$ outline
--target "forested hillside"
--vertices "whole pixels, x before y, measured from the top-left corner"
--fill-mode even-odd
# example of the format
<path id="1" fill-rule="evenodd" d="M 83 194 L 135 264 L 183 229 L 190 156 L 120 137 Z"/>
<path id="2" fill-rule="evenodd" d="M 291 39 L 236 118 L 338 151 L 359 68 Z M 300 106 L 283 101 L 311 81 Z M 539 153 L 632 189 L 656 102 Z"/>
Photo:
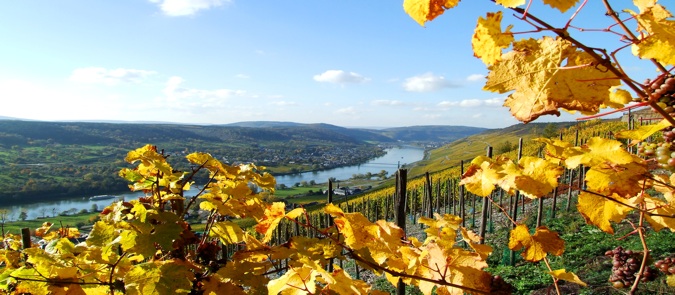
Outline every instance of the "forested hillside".
<path id="1" fill-rule="evenodd" d="M 128 151 L 147 144 L 153 144 L 171 155 L 182 155 L 198 149 L 212 154 L 227 163 L 254 163 L 265 167 L 274 174 L 293 173 L 303 171 L 328 169 L 340 166 L 360 163 L 383 154 L 383 146 L 399 143 L 402 139 L 396 136 L 388 137 L 373 130 L 353 129 L 326 124 L 304 124 L 284 122 L 252 122 L 227 125 L 204 125 L 56 122 L 0 120 L 0 169 L 0 198 L 5 202 L 28 202 L 35 199 L 58 198 L 77 196 L 88 196 L 127 189 L 123 180 L 116 175 L 118 170 L 127 165 L 122 161 Z M 461 127 L 445 126 L 445 130 L 460 129 L 462 133 L 479 132 L 482 128 L 465 130 Z M 429 141 L 440 141 L 444 139 L 427 137 Z"/>

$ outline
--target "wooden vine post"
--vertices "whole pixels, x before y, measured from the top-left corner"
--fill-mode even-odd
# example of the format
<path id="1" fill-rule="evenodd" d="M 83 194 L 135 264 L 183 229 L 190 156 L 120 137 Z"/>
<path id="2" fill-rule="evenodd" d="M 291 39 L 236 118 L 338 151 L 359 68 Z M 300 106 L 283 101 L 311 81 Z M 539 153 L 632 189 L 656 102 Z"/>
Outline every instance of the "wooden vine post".
<path id="1" fill-rule="evenodd" d="M 396 209 L 395 213 L 396 217 L 395 217 L 397 226 L 398 226 L 405 231 L 406 227 L 405 212 L 407 196 L 406 195 L 407 173 L 407 169 L 399 169 L 396 176 L 397 180 L 396 193 L 396 203 L 395 207 Z M 400 277 L 397 286 L 396 295 L 405 295 L 405 285 Z"/>

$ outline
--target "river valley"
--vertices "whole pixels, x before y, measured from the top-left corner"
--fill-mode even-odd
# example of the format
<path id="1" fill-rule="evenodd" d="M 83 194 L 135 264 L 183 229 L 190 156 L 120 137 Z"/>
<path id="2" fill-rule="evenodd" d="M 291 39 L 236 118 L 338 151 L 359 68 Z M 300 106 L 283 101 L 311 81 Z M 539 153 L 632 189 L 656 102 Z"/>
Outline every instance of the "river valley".
<path id="1" fill-rule="evenodd" d="M 317 183 L 323 183 L 327 182 L 329 178 L 333 177 L 339 181 L 349 179 L 355 174 L 364 174 L 369 173 L 376 174 L 383 170 L 387 171 L 388 175 L 392 175 L 400 167 L 422 160 L 424 156 L 424 149 L 410 146 L 402 146 L 388 149 L 386 155 L 371 160 L 363 164 L 336 168 L 320 171 L 299 173 L 279 176 L 276 177 L 277 184 L 283 184 L 289 187 L 304 181 L 308 182 L 313 181 Z M 108 199 L 90 200 L 90 196 L 80 196 L 69 199 L 56 201 L 46 201 L 29 204 L 25 204 L 10 206 L 0 206 L 0 209 L 9 209 L 9 220 L 16 220 L 22 210 L 26 211 L 28 219 L 35 219 L 39 217 L 54 216 L 66 211 L 70 213 L 76 213 L 82 210 L 91 210 L 95 208 L 99 210 L 110 204 L 115 199 Z M 131 192 L 121 194 L 117 193 L 115 196 L 128 200 L 138 199 L 139 197 L 143 196 L 143 192 Z M 193 187 L 194 193 L 198 190 Z"/>

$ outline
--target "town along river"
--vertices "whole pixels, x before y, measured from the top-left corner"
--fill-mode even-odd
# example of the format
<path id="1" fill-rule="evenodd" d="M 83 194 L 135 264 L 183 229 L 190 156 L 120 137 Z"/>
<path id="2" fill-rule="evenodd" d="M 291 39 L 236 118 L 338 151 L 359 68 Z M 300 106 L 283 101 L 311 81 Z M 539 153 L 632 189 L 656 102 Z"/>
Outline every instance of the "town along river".
<path id="1" fill-rule="evenodd" d="M 330 177 L 338 180 L 346 180 L 352 178 L 352 175 L 372 173 L 377 174 L 384 170 L 388 172 L 388 176 L 393 175 L 399 167 L 422 160 L 424 156 L 424 149 L 416 147 L 403 146 L 392 148 L 387 150 L 387 154 L 381 157 L 373 159 L 363 164 L 330 169 L 321 171 L 292 174 L 279 176 L 275 177 L 278 184 L 283 184 L 290 187 L 297 183 L 314 181 L 317 183 L 326 183 Z M 28 219 L 35 219 L 39 217 L 52 216 L 68 211 L 69 215 L 84 210 L 90 211 L 95 206 L 99 211 L 113 202 L 115 198 L 110 199 L 90 200 L 90 196 L 85 196 L 66 200 L 38 202 L 31 204 L 26 204 L 11 206 L 0 206 L 0 209 L 6 209 L 10 210 L 10 219 L 16 221 L 22 209 L 26 211 Z M 118 198 L 123 198 L 127 200 L 139 199 L 144 194 L 140 192 L 131 192 L 122 194 L 114 194 Z M 194 193 L 198 192 L 195 188 Z M 187 196 L 191 196 L 188 192 Z"/>

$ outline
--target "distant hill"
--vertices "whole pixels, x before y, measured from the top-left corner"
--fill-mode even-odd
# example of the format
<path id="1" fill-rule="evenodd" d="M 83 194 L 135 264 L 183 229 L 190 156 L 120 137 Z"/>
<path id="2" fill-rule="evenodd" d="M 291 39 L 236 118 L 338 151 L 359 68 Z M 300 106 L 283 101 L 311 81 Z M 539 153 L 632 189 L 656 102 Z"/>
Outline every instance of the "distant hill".
<path id="1" fill-rule="evenodd" d="M 486 130 L 482 128 L 459 126 L 421 126 L 392 128 L 381 130 L 347 128 L 323 123 L 307 124 L 288 122 L 244 122 L 225 125 L 196 125 L 162 124 L 74 122 L 55 122 L 12 120 L 0 120 L 0 144 L 11 145 L 23 145 L 35 140 L 49 140 L 54 143 L 71 144 L 105 145 L 136 142 L 141 143 L 155 143 L 180 141 L 256 143 L 294 141 L 358 144 L 363 143 L 424 142 L 448 142 Z"/>
<path id="2" fill-rule="evenodd" d="M 450 142 L 488 130 L 487 128 L 472 127 L 464 126 L 452 126 L 432 125 L 430 126 L 418 126 L 404 127 L 390 128 L 379 130 L 372 130 L 375 132 L 398 141 L 415 142 Z"/>
<path id="3" fill-rule="evenodd" d="M 460 126 L 447 126 L 441 125 L 419 126 L 402 127 L 378 129 L 360 128 L 347 128 L 324 123 L 306 124 L 290 122 L 266 121 L 253 121 L 249 122 L 240 122 L 223 125 L 229 127 L 267 128 L 271 128 L 275 130 L 283 130 L 289 128 L 308 128 L 324 134 L 327 130 L 362 141 L 377 142 L 387 143 L 388 142 L 451 142 L 458 139 L 488 130 L 487 128 Z"/>

